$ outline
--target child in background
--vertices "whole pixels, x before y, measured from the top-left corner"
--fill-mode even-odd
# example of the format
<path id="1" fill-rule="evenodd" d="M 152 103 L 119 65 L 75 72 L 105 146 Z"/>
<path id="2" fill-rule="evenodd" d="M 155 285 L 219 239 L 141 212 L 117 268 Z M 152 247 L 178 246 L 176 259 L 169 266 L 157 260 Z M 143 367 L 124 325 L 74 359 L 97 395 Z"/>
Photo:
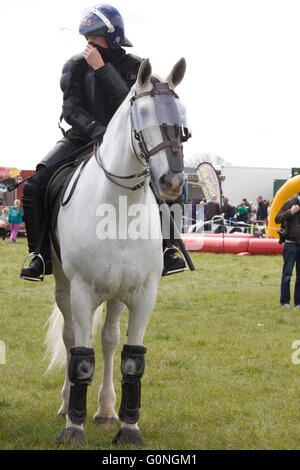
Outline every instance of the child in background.
<path id="1" fill-rule="evenodd" d="M 16 243 L 16 238 L 18 233 L 19 227 L 19 226 L 22 222 L 22 217 L 23 215 L 22 210 L 20 206 L 20 200 L 16 199 L 14 203 L 14 206 L 10 209 L 8 221 L 9 223 L 11 228 L 11 232 L 10 239 L 12 243 Z"/>
<path id="2" fill-rule="evenodd" d="M 2 244 L 6 243 L 5 242 L 6 236 L 7 231 L 8 221 L 9 208 L 7 207 L 3 209 L 0 218 L 0 236 L 2 239 Z"/>

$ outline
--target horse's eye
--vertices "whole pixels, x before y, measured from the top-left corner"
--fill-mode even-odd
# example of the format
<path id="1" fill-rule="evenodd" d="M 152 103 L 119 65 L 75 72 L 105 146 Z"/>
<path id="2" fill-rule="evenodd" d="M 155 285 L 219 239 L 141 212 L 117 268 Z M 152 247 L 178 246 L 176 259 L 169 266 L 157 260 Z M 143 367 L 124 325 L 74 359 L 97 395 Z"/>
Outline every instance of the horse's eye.
<path id="1" fill-rule="evenodd" d="M 148 109 L 144 107 L 142 107 L 139 109 L 139 113 L 141 117 L 147 117 L 148 113 Z"/>

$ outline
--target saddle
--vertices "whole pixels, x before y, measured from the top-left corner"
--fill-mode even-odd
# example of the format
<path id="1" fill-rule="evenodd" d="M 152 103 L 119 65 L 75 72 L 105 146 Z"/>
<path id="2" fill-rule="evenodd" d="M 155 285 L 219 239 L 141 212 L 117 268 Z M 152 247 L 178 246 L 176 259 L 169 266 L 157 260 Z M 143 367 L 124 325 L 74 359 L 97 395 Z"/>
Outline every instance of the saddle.
<path id="1" fill-rule="evenodd" d="M 68 204 L 72 197 L 80 177 L 85 166 L 93 155 L 93 152 L 89 151 L 89 153 L 80 156 L 75 160 L 64 165 L 55 172 L 50 179 L 46 189 L 44 200 L 48 223 L 48 230 L 58 258 L 60 259 L 60 247 L 55 232 L 58 214 L 60 207 Z M 80 165 L 81 165 L 80 171 L 74 181 L 68 197 L 64 198 L 67 188 L 74 174 Z"/>

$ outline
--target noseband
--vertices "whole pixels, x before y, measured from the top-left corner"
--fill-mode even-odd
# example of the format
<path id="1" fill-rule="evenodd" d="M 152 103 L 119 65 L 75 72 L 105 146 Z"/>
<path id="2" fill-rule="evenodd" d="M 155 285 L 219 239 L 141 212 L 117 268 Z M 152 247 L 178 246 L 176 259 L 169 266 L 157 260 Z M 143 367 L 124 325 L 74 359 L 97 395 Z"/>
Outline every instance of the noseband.
<path id="1" fill-rule="evenodd" d="M 109 180 L 120 187 L 134 191 L 140 189 L 145 186 L 145 181 L 150 175 L 149 163 L 151 157 L 163 149 L 166 149 L 167 158 L 170 169 L 176 173 L 184 171 L 183 158 L 183 149 L 182 142 L 186 142 L 191 136 L 188 129 L 177 124 L 171 125 L 164 123 L 160 126 L 163 138 L 162 142 L 150 150 L 148 149 L 143 136 L 142 131 L 138 131 L 134 130 L 134 135 L 138 143 L 141 153 L 141 157 L 146 161 L 146 169 L 139 173 L 126 176 L 115 175 L 106 170 L 103 164 L 100 153 L 100 143 L 95 144 L 94 149 L 95 159 Z M 136 100 L 145 96 L 149 96 L 153 98 L 158 95 L 164 95 L 171 96 L 178 98 L 175 92 L 171 89 L 167 83 L 161 83 L 152 77 L 153 90 L 134 95 L 131 99 L 131 107 Z M 114 178 L 123 179 L 129 179 L 143 177 L 145 178 L 142 182 L 134 186 L 126 186 L 121 184 L 114 180 Z M 136 158 L 142 163 L 135 150 L 134 145 L 133 148 Z"/>

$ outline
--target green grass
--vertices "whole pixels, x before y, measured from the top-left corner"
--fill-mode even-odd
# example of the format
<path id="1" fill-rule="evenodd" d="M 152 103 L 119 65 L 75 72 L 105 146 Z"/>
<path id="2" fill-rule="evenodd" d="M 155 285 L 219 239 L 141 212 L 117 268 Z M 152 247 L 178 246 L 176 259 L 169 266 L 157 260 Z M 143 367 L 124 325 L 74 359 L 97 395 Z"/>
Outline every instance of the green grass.
<path id="1" fill-rule="evenodd" d="M 300 313 L 297 309 L 282 310 L 279 305 L 279 291 L 282 263 L 281 256 L 246 256 L 203 254 L 192 254 L 197 270 L 161 279 L 156 305 L 146 331 L 144 343 L 147 347 L 145 375 L 142 380 L 142 406 L 139 424 L 148 449 L 300 449 L 300 367 L 292 363 L 292 343 L 300 338 Z M 65 424 L 56 414 L 61 402 L 60 393 L 64 378 L 64 370 L 57 370 L 43 376 L 47 364 L 43 356 L 45 332 L 44 325 L 52 310 L 54 281 L 49 275 L 41 285 L 19 280 L 19 270 L 26 252 L 26 240 L 19 238 L 17 245 L 0 245 L 0 293 L 1 297 L 0 338 L 6 345 L 6 365 L 0 365 L 0 449 L 56 449 L 55 439 Z M 97 408 L 97 394 L 101 382 L 102 364 L 99 333 L 95 344 L 96 356 L 96 370 L 93 383 L 88 392 L 88 415 L 85 428 L 88 441 L 86 449 L 111 449 L 115 429 L 97 427 L 93 422 L 92 417 Z M 120 351 L 126 339 L 128 313 L 124 312 L 121 321 L 121 339 L 115 362 L 115 385 L 117 396 L 117 411 L 120 403 Z"/>

